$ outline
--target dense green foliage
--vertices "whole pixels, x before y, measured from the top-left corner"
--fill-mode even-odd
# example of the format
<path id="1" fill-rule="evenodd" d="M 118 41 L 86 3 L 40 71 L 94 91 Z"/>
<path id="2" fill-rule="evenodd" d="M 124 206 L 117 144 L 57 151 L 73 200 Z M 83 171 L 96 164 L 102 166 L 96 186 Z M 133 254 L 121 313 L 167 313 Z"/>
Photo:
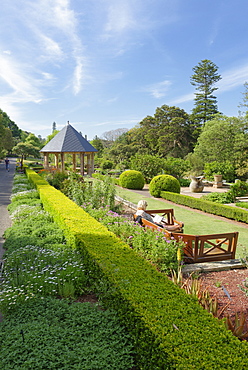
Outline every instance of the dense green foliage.
<path id="1" fill-rule="evenodd" d="M 195 300 L 173 284 L 166 276 L 160 273 L 150 264 L 135 254 L 126 244 L 122 242 L 97 221 L 68 199 L 62 193 L 51 187 L 37 175 L 28 170 L 28 176 L 36 185 L 46 210 L 49 210 L 55 219 L 65 232 L 69 245 L 74 249 L 78 249 L 82 253 L 87 270 L 91 271 L 99 280 L 98 288 L 104 305 L 117 311 L 121 322 L 126 324 L 134 340 L 137 356 L 138 366 L 144 370 L 177 369 L 202 369 L 203 363 L 205 368 L 226 369 L 244 369 L 247 363 L 248 348 L 246 343 L 242 343 L 229 332 L 225 328 L 223 323 L 215 319 L 200 307 Z"/>
<path id="2" fill-rule="evenodd" d="M 209 180 L 213 181 L 214 177 L 214 175 L 219 174 L 223 175 L 223 180 L 226 180 L 226 182 L 234 182 L 235 178 L 235 169 L 234 165 L 230 163 L 230 161 L 221 162 L 215 161 L 207 163 L 206 163 L 204 167 L 204 177 L 208 180 Z"/>
<path id="3" fill-rule="evenodd" d="M 144 177 L 141 172 L 134 170 L 127 170 L 122 173 L 119 178 L 119 185 L 122 187 L 130 189 L 134 189 L 139 190 L 143 189 L 145 182 Z"/>
<path id="4" fill-rule="evenodd" d="M 154 177 L 150 183 L 149 187 L 149 191 L 152 196 L 157 197 L 161 197 L 161 191 L 167 191 L 171 192 L 180 193 L 180 184 L 178 180 L 174 177 L 170 175 L 159 175 Z"/>
<path id="5" fill-rule="evenodd" d="M 150 183 L 151 179 L 162 172 L 164 165 L 164 159 L 157 156 L 152 155 L 148 154 L 141 155 L 139 154 L 134 155 L 136 156 L 131 157 L 130 162 L 130 169 L 137 171 L 140 171 L 143 175 L 146 183 Z"/>

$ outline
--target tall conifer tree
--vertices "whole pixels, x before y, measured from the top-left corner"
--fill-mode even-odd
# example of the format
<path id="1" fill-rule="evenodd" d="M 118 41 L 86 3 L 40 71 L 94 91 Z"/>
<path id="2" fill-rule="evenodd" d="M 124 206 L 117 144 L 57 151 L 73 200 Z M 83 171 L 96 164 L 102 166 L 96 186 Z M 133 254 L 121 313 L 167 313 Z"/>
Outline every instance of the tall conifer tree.
<path id="1" fill-rule="evenodd" d="M 197 92 L 195 94 L 195 106 L 192 112 L 192 116 L 193 120 L 199 124 L 203 124 L 207 121 L 213 118 L 214 114 L 218 113 L 217 100 L 213 93 L 217 88 L 213 86 L 222 78 L 217 72 L 218 68 L 212 61 L 205 59 L 198 63 L 199 64 L 192 69 L 194 73 L 191 77 L 190 81 L 192 85 L 196 87 Z"/>

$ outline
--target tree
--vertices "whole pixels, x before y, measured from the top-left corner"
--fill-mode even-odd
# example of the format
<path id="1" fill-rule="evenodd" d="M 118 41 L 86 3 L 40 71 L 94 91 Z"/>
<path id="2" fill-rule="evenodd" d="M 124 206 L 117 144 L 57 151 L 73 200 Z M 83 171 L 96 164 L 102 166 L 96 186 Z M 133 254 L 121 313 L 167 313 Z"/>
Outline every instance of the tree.
<path id="1" fill-rule="evenodd" d="M 52 132 L 54 132 L 56 129 L 56 122 L 53 122 L 52 128 Z"/>
<path id="2" fill-rule="evenodd" d="M 190 83 L 194 86 L 196 86 L 196 88 L 199 92 L 195 94 L 195 107 L 192 111 L 192 116 L 193 120 L 200 124 L 204 123 L 209 120 L 213 118 L 214 114 L 219 113 L 218 110 L 216 97 L 212 93 L 218 89 L 212 86 L 216 83 L 222 78 L 217 72 L 218 68 L 214 63 L 206 59 L 201 61 L 198 65 L 193 68 L 194 73 L 191 77 Z"/>
<path id="3" fill-rule="evenodd" d="M 38 157 L 40 156 L 39 149 L 38 147 L 32 145 L 31 143 L 27 142 L 20 142 L 14 147 L 13 148 L 13 153 L 17 154 L 17 155 L 21 156 L 21 162 L 23 166 L 23 160 L 28 156 Z"/>
<path id="4" fill-rule="evenodd" d="M 12 133 L 9 127 L 6 127 L 4 124 L 4 118 L 2 113 L 0 111 L 0 158 L 2 158 L 11 150 L 14 145 L 14 143 Z"/>
<path id="5" fill-rule="evenodd" d="M 102 152 L 104 148 L 103 143 L 101 139 L 97 137 L 97 134 L 90 143 L 94 148 L 98 150 L 97 155 L 99 157 L 103 156 L 102 155 Z"/>
<path id="6" fill-rule="evenodd" d="M 245 92 L 242 93 L 243 97 L 243 101 L 244 102 L 240 103 L 239 107 L 241 108 L 245 107 L 246 111 L 245 112 L 246 115 L 248 115 L 248 82 L 245 82 L 244 84 Z"/>
<path id="7" fill-rule="evenodd" d="M 122 134 L 127 132 L 129 130 L 125 128 L 117 128 L 119 129 L 112 130 L 105 132 L 102 134 L 102 138 L 105 142 L 105 146 L 109 147 L 112 143 L 118 139 Z"/>
<path id="8" fill-rule="evenodd" d="M 34 134 L 30 133 L 25 140 L 25 143 L 29 143 L 35 147 L 39 148 L 40 149 L 42 148 L 43 144 L 38 137 L 37 138 Z"/>
<path id="9" fill-rule="evenodd" d="M 140 136 L 139 140 L 141 148 L 146 148 L 146 154 L 157 155 L 161 157 L 173 156 L 174 157 L 182 158 L 187 154 L 192 151 L 196 141 L 193 135 L 196 126 L 190 121 L 189 116 L 184 110 L 173 106 L 164 105 L 159 108 L 157 108 L 154 117 L 148 116 L 140 122 L 140 130 L 137 134 L 141 135 Z"/>
<path id="10" fill-rule="evenodd" d="M 11 120 L 7 114 L 0 109 L 0 114 L 2 117 L 2 123 L 5 127 L 10 129 L 13 137 L 18 138 L 20 139 L 22 130 Z"/>
<path id="11" fill-rule="evenodd" d="M 206 122 L 198 139 L 198 141 L 194 151 L 194 154 L 201 158 L 205 162 L 213 162 L 215 161 L 221 163 L 230 162 L 235 168 L 237 174 L 244 175 L 247 173 L 247 164 L 246 166 L 246 170 L 242 172 L 242 170 L 247 162 L 248 158 L 248 123 L 246 117 L 229 117 L 221 115 L 217 116 L 212 120 Z"/>

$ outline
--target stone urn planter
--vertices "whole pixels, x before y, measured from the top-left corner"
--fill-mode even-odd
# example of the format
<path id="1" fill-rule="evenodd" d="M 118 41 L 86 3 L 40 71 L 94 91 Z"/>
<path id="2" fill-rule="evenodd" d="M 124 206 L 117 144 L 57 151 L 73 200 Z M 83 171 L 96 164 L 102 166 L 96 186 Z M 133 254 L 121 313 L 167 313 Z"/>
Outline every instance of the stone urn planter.
<path id="1" fill-rule="evenodd" d="M 222 179 L 222 175 L 214 175 L 214 182 L 213 187 L 216 188 L 221 188 L 223 186 Z"/>
<path id="2" fill-rule="evenodd" d="M 204 188 L 204 184 L 202 182 L 203 176 L 198 176 L 200 177 L 191 177 L 191 182 L 189 187 L 191 192 L 193 192 L 197 193 L 202 192 Z"/>

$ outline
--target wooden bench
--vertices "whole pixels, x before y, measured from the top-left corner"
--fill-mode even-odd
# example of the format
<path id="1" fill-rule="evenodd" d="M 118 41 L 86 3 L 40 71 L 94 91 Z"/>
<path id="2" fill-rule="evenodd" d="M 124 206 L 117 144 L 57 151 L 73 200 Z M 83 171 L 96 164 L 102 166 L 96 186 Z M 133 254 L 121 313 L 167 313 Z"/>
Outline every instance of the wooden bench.
<path id="1" fill-rule="evenodd" d="M 203 235 L 195 235 L 172 232 L 158 226 L 142 218 L 141 220 L 143 227 L 159 231 L 165 234 L 169 239 L 173 238 L 179 241 L 180 240 L 184 242 L 185 246 L 183 250 L 184 254 L 184 263 L 194 263 L 219 261 L 235 259 L 235 256 L 239 232 Z M 173 209 L 169 209 L 167 210 L 151 210 L 146 212 L 152 215 L 155 213 L 164 213 L 166 218 L 167 215 L 168 225 L 183 224 L 176 220 L 175 219 Z"/>
<path id="2" fill-rule="evenodd" d="M 170 233 L 170 238 L 173 238 L 177 240 L 181 240 L 185 243 L 184 252 L 184 261 L 187 263 L 196 263 L 218 261 L 228 260 L 235 259 L 235 256 L 238 238 L 238 232 L 216 234 L 202 235 L 195 235 L 174 233 Z"/>
<path id="3" fill-rule="evenodd" d="M 183 226 L 184 226 L 183 222 L 177 221 L 175 218 L 173 209 L 160 209 L 158 210 L 146 210 L 145 212 L 149 214 L 153 217 L 157 214 L 161 214 L 161 215 L 165 220 L 165 222 L 168 227 L 169 230 L 171 225 L 172 226 L 174 226 L 181 231 L 179 232 L 183 232 Z M 151 229 L 157 230 L 159 231 L 166 232 L 167 230 L 166 229 L 161 227 L 157 224 L 153 223 L 142 218 L 142 225 Z M 134 214 L 134 220 L 136 220 L 137 216 L 138 215 Z M 173 227 L 171 228 L 173 231 Z"/>

